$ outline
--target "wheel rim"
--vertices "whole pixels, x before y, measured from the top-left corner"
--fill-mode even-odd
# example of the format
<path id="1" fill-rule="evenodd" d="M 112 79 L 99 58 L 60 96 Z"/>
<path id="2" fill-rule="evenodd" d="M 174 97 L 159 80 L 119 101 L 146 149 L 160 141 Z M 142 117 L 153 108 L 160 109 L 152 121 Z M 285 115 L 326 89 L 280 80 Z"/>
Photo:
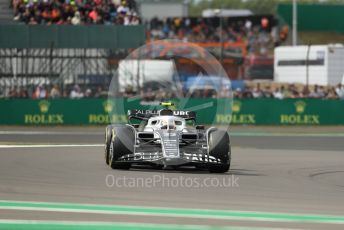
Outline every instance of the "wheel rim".
<path id="1" fill-rule="evenodd" d="M 105 145 L 104 149 L 105 148 L 104 152 L 104 156 L 107 163 L 108 158 L 107 149 L 106 143 Z"/>
<path id="2" fill-rule="evenodd" d="M 107 139 L 107 129 L 105 132 L 105 139 L 104 152 L 104 156 L 107 163 L 108 160 L 108 154 Z"/>
<path id="3" fill-rule="evenodd" d="M 109 154 L 109 162 L 112 163 L 113 159 L 113 145 L 114 144 L 110 143 Z"/>

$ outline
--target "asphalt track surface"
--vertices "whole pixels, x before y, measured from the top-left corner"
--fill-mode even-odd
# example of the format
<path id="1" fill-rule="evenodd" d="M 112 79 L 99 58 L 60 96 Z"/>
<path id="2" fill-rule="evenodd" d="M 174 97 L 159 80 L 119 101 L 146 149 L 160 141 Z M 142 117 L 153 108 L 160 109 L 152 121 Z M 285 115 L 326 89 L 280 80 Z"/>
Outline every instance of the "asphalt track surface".
<path id="1" fill-rule="evenodd" d="M 28 229 L 73 229 L 71 227 L 89 229 L 163 229 L 206 229 L 210 226 L 224 226 L 256 228 L 344 229 L 344 141 L 343 128 L 330 130 L 325 128 L 314 129 L 298 128 L 232 128 L 232 169 L 226 174 L 211 174 L 205 171 L 188 168 L 176 170 L 161 170 L 144 167 L 135 167 L 129 171 L 113 170 L 105 165 L 103 157 L 103 128 L 42 128 L 0 127 L 0 229 L 19 229 L 18 226 Z"/>

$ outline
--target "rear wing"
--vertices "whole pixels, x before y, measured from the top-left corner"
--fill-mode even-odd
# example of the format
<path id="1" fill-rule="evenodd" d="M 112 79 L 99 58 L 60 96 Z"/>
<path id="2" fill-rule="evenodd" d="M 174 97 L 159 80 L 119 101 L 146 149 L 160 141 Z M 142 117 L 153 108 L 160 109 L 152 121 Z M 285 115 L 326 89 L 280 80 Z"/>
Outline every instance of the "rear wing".
<path id="1" fill-rule="evenodd" d="M 163 109 L 161 110 L 128 110 L 128 120 L 133 119 L 143 120 L 147 120 L 152 117 L 157 116 L 166 116 L 164 115 L 177 116 L 183 118 L 186 120 L 192 120 L 196 121 L 196 112 L 192 111 L 175 110 Z"/>

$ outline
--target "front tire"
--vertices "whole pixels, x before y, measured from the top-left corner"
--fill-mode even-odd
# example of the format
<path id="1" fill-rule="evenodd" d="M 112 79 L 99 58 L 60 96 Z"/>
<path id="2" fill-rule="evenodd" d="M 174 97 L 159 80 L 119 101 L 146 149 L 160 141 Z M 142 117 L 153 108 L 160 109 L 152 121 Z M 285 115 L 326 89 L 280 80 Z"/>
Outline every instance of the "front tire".
<path id="1" fill-rule="evenodd" d="M 109 165 L 109 153 L 110 145 L 112 137 L 112 126 L 107 126 L 105 132 L 105 144 L 104 155 L 106 164 Z"/>
<path id="2" fill-rule="evenodd" d="M 222 130 L 215 130 L 209 133 L 209 155 L 215 157 L 216 159 L 220 159 L 221 163 L 222 164 L 219 164 L 209 165 L 208 170 L 212 173 L 224 173 L 228 171 L 230 169 L 231 155 L 230 141 L 229 136 L 227 132 Z"/>
<path id="3" fill-rule="evenodd" d="M 109 150 L 109 164 L 112 169 L 129 169 L 131 165 L 130 163 L 122 162 L 118 162 L 118 159 L 124 155 L 133 154 L 134 150 L 135 138 L 133 130 L 129 127 L 125 126 L 121 127 L 116 127 L 112 129 L 112 136 L 110 145 Z"/>

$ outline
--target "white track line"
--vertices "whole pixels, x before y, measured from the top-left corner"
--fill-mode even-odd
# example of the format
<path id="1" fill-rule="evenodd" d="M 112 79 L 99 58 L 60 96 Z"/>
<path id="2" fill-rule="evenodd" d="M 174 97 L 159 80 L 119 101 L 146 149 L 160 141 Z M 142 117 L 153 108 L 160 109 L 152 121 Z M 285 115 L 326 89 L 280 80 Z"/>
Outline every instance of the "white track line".
<path id="1" fill-rule="evenodd" d="M 231 136 L 246 137 L 281 137 L 344 137 L 344 133 L 304 133 L 282 132 L 283 133 L 275 132 L 231 132 L 232 131 L 229 132 Z M 71 132 L 65 131 L 0 131 L 0 135 L 51 135 L 55 136 L 70 135 L 91 136 L 98 135 L 102 135 L 105 133 L 101 132 L 89 132 L 69 131 Z"/>
<path id="2" fill-rule="evenodd" d="M 0 135 L 97 135 L 104 134 L 104 132 L 83 132 L 73 131 L 67 132 L 69 131 L 0 131 Z"/>
<path id="3" fill-rule="evenodd" d="M 50 148 L 67 147 L 101 147 L 105 145 L 103 144 L 27 144 L 19 145 L 13 144 L 9 144 L 7 145 L 0 145 L 0 148 Z"/>

